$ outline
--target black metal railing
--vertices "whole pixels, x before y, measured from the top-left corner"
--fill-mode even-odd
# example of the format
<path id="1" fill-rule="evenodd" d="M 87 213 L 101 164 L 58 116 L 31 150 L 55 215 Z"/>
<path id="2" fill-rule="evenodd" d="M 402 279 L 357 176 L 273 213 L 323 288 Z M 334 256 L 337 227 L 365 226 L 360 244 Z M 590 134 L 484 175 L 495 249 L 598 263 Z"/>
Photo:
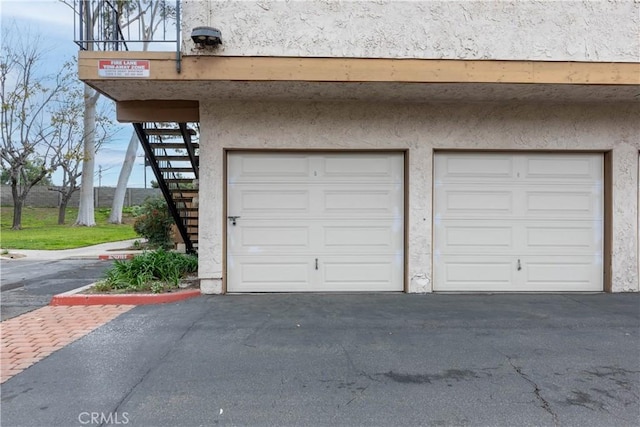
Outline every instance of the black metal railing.
<path id="1" fill-rule="evenodd" d="M 176 51 L 177 71 L 180 72 L 181 20 L 180 0 L 146 0 L 134 1 L 112 0 L 74 0 L 74 41 L 81 50 L 100 51 Z"/>

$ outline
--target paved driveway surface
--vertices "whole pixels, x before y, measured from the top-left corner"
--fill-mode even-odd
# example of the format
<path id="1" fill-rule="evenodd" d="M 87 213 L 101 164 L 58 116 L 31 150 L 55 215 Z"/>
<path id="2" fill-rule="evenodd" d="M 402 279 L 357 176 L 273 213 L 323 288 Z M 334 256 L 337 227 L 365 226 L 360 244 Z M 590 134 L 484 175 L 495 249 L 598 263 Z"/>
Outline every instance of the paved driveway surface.
<path id="1" fill-rule="evenodd" d="M 104 277 L 104 272 L 112 265 L 112 261 L 66 259 L 44 260 L 18 259 L 14 260 L 0 260 L 0 269 L 1 273 L 0 282 L 0 297 L 1 319 L 5 320 L 47 305 L 55 294 L 65 292 L 95 282 Z"/>
<path id="2" fill-rule="evenodd" d="M 633 426 L 640 424 L 640 294 L 558 295 L 418 295 L 390 294 L 344 295 L 292 294 L 204 297 L 170 305 L 138 307 L 52 355 L 2 385 L 2 425 L 66 425 L 199 426 L 225 425 L 306 426 L 341 425 L 391 426 L 412 425 L 520 425 Z"/>

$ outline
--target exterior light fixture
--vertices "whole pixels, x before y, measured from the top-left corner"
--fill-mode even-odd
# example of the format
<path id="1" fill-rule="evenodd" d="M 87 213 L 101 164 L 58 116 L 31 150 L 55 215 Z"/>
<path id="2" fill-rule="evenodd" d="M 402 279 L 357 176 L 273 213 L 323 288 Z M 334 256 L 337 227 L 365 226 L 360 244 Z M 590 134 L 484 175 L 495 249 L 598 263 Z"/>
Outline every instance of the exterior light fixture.
<path id="1" fill-rule="evenodd" d="M 212 27 L 201 26 L 193 28 L 191 35 L 192 40 L 197 46 L 201 48 L 210 47 L 214 47 L 222 43 L 220 30 Z"/>

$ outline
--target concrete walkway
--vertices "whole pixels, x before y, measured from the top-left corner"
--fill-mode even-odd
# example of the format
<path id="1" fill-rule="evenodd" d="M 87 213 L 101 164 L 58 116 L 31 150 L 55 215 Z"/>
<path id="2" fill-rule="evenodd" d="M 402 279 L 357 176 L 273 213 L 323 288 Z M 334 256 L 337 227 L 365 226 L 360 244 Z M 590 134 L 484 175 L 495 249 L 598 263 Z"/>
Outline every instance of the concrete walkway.
<path id="1" fill-rule="evenodd" d="M 131 239 L 129 240 L 110 242 L 86 247 L 63 250 L 24 250 L 20 249 L 10 250 L 8 254 L 2 255 L 2 260 L 9 259 L 16 261 L 24 259 L 31 260 L 50 260 L 73 259 L 96 259 L 102 255 L 125 255 L 140 252 L 129 249 L 135 241 L 145 241 L 142 239 Z M 15 258 L 10 257 L 15 256 Z"/>

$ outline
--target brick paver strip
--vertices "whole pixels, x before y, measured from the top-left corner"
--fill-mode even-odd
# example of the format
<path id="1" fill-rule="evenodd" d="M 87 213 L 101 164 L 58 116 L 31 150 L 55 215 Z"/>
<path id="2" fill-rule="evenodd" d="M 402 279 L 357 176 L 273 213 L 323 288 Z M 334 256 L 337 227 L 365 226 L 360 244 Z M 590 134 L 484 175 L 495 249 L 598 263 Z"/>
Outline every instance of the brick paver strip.
<path id="1" fill-rule="evenodd" d="M 133 305 L 95 305 L 91 306 L 47 306 L 11 319 L 0 322 L 0 384 L 61 348 L 78 339 L 134 307 Z"/>

